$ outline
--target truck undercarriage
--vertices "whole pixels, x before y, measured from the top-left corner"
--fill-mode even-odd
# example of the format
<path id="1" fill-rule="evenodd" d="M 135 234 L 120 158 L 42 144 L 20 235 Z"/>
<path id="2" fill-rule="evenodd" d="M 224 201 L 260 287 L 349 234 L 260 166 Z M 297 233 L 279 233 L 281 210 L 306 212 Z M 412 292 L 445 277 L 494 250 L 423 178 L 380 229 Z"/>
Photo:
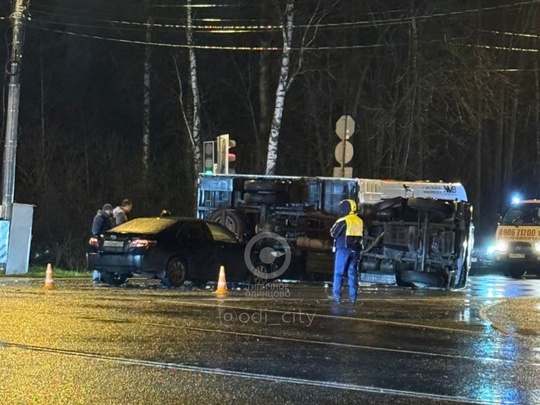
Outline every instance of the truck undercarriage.
<path id="1" fill-rule="evenodd" d="M 286 240 L 293 254 L 297 275 L 312 279 L 329 278 L 333 270 L 332 241 L 328 231 L 338 217 L 339 202 L 346 198 L 357 201 L 359 214 L 364 221 L 364 248 L 359 269 L 361 282 L 456 289 L 465 287 L 470 264 L 470 253 L 472 249 L 472 207 L 468 202 L 447 199 L 416 197 L 410 183 L 392 182 L 373 187 L 373 180 L 335 178 L 232 175 L 201 175 L 199 185 L 197 217 L 223 223 L 238 235 L 248 239 L 265 232 L 279 235 Z M 451 190 L 450 186 L 438 187 L 438 183 L 420 184 L 424 189 L 424 195 L 441 195 L 440 190 Z M 271 248 L 279 250 L 280 246 L 276 245 Z"/>

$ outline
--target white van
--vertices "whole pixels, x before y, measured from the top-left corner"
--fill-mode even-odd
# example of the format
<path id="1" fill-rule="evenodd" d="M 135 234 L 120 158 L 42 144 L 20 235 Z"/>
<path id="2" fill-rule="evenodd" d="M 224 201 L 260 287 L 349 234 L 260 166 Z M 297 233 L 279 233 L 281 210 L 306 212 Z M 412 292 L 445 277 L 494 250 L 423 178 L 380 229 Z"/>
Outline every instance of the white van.
<path id="1" fill-rule="evenodd" d="M 527 273 L 533 273 L 540 276 L 540 200 L 534 200 L 515 201 L 508 209 L 498 225 L 496 233 L 496 254 L 495 258 L 496 262 L 502 269 L 506 275 L 516 278 L 521 278 Z"/>

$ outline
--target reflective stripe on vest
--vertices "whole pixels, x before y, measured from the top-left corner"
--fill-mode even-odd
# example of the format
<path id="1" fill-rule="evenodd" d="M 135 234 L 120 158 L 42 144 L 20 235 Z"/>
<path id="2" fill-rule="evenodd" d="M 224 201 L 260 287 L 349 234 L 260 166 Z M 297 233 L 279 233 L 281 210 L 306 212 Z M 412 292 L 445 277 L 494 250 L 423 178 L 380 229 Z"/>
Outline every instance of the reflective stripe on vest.
<path id="1" fill-rule="evenodd" d="M 337 222 L 342 221 L 346 221 L 346 236 L 363 236 L 363 222 L 361 218 L 354 214 L 350 214 L 346 216 L 338 219 Z"/>

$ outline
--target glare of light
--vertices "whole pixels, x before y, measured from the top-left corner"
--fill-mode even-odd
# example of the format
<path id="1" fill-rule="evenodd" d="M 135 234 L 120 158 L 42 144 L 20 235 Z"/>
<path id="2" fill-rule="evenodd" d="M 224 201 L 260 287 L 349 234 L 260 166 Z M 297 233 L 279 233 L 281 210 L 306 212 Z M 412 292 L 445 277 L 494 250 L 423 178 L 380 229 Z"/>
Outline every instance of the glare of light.
<path id="1" fill-rule="evenodd" d="M 518 195 L 516 195 L 512 197 L 512 204 L 520 204 L 522 200 L 520 196 Z"/>
<path id="2" fill-rule="evenodd" d="M 534 246 L 535 251 L 538 253 L 540 253 L 540 242 L 536 242 Z"/>
<path id="3" fill-rule="evenodd" d="M 497 251 L 503 253 L 507 251 L 508 247 L 508 242 L 503 240 L 499 240 L 501 241 L 497 241 L 496 248 Z"/>
<path id="4" fill-rule="evenodd" d="M 497 245 L 493 244 L 491 244 L 487 247 L 487 251 L 486 249 L 488 255 L 490 255 L 496 252 L 497 250 Z"/>

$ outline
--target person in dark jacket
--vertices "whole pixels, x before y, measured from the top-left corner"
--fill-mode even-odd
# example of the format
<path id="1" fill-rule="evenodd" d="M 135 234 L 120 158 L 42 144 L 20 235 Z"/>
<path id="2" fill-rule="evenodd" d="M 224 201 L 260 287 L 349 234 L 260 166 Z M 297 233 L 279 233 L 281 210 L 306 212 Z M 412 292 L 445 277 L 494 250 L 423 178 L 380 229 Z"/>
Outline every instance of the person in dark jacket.
<path id="1" fill-rule="evenodd" d="M 114 208 L 113 213 L 114 218 L 115 222 L 115 225 L 119 225 L 124 223 L 128 221 L 127 214 L 129 214 L 132 210 L 133 206 L 132 202 L 128 199 L 124 199 L 121 205 Z"/>
<path id="2" fill-rule="evenodd" d="M 346 273 L 348 277 L 349 291 L 349 298 L 352 303 L 356 303 L 357 299 L 358 283 L 358 279 L 357 268 L 359 264 L 362 247 L 363 223 L 362 219 L 356 214 L 356 203 L 352 200 L 342 200 L 339 207 L 341 217 L 335 223 L 330 231 L 331 235 L 334 239 L 335 255 L 333 293 L 330 299 L 336 302 L 340 302 L 341 297 L 343 278 Z"/>
<path id="3" fill-rule="evenodd" d="M 109 230 L 113 227 L 112 216 L 113 208 L 111 204 L 105 204 L 102 210 L 99 210 L 94 218 L 92 228 L 92 233 L 95 237 Z"/>
<path id="4" fill-rule="evenodd" d="M 112 216 L 113 208 L 111 204 L 105 204 L 102 210 L 99 210 L 94 218 L 92 226 L 92 234 L 97 237 L 103 233 L 109 230 L 113 227 L 113 218 Z M 98 270 L 94 270 L 92 280 L 93 278 L 93 283 L 97 284 L 101 282 L 101 275 Z"/>

